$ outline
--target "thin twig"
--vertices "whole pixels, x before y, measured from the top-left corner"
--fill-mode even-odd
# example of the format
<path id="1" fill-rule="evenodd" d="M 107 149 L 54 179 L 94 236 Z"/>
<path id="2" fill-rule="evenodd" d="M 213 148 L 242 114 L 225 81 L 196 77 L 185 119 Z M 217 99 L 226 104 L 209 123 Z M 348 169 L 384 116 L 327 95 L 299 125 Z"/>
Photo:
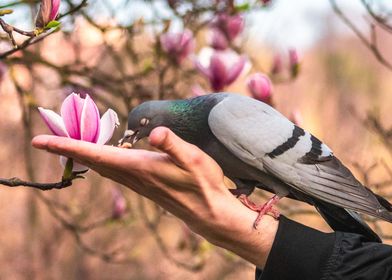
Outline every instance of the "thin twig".
<path id="1" fill-rule="evenodd" d="M 73 179 L 65 179 L 59 182 L 53 183 L 38 183 L 25 181 L 15 177 L 12 178 L 7 179 L 3 178 L 0 178 L 0 184 L 5 186 L 12 187 L 18 187 L 20 186 L 25 187 L 29 187 L 42 190 L 62 189 L 71 186 L 72 184 Z"/>
<path id="2" fill-rule="evenodd" d="M 392 26 L 387 23 L 385 18 L 382 17 L 376 14 L 369 4 L 366 0 L 361 0 L 362 3 L 365 8 L 373 20 L 381 27 L 387 31 L 392 33 Z"/>
<path id="3" fill-rule="evenodd" d="M 392 71 L 392 63 L 387 60 L 381 52 L 378 47 L 376 42 L 373 40 L 376 38 L 375 33 L 374 35 L 375 31 L 373 28 L 371 31 L 372 32 L 371 39 L 368 39 L 359 29 L 342 11 L 337 5 L 335 0 L 329 0 L 330 3 L 334 11 L 341 19 L 356 35 L 361 41 L 373 54 L 379 62 L 387 68 Z"/>

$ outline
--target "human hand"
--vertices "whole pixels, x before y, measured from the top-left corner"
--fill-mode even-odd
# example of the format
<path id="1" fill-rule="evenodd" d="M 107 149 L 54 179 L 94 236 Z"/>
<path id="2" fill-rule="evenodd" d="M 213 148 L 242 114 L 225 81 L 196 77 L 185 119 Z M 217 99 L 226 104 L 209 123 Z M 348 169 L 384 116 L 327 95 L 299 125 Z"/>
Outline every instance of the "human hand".
<path id="1" fill-rule="evenodd" d="M 152 200 L 185 222 L 192 230 L 205 238 L 212 243 L 230 250 L 246 259 L 259 267 L 264 267 L 278 227 L 278 222 L 268 215 L 263 217 L 258 230 L 253 228 L 253 223 L 256 218 L 257 214 L 244 206 L 230 193 L 224 183 L 224 178 L 222 170 L 214 160 L 195 146 L 185 142 L 168 129 L 160 127 L 153 130 L 149 138 L 150 145 L 159 149 L 162 153 L 144 150 L 128 149 L 106 146 L 60 137 L 43 135 L 35 137 L 32 143 L 34 147 L 71 158 L 80 163 L 96 171 L 101 175 L 117 182 Z"/>

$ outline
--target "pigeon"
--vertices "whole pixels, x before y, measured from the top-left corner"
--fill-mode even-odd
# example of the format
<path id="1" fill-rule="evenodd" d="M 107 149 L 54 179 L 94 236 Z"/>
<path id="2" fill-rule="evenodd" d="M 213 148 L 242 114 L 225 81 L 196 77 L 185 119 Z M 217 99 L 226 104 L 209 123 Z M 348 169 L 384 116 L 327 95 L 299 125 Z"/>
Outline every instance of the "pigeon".
<path id="1" fill-rule="evenodd" d="M 388 201 L 361 184 L 333 153 L 329 147 L 307 131 L 294 124 L 271 106 L 252 98 L 232 93 L 214 93 L 189 99 L 148 101 L 137 106 L 129 113 L 127 129 L 120 143 L 134 144 L 139 140 L 148 136 L 153 129 L 160 126 L 167 127 L 185 141 L 195 145 L 214 159 L 221 167 L 226 177 L 230 178 L 237 186 L 231 192 L 240 197 L 241 201 L 250 208 L 260 213 L 254 225 L 256 228 L 261 216 L 269 212 L 277 217 L 276 210 L 272 207 L 282 198 L 287 197 L 313 205 L 333 230 L 362 234 L 371 241 L 381 242 L 379 236 L 364 222 L 359 213 L 370 215 L 392 223 L 392 206 Z M 270 192 L 275 195 L 263 206 L 258 206 L 247 199 L 256 187 Z"/>

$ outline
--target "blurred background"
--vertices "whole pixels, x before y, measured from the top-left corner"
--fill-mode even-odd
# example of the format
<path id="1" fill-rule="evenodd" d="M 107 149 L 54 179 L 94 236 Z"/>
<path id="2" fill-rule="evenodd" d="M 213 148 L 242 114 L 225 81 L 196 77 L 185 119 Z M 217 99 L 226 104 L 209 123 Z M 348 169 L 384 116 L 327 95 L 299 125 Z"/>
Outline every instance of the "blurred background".
<path id="1" fill-rule="evenodd" d="M 56 20 L 46 17 L 39 9 L 41 2 L 53 3 L 57 1 L 17 0 L 0 0 L 0 178 L 16 177 L 31 182 L 59 182 L 64 171 L 57 157 L 32 148 L 30 142 L 33 136 L 49 132 L 36 109 L 41 106 L 58 112 L 65 97 L 72 92 L 91 95 L 102 113 L 112 107 L 118 114 L 121 123 L 110 143 L 115 145 L 124 132 L 128 111 L 144 100 L 186 98 L 217 91 L 226 91 L 251 96 L 272 105 L 286 116 L 324 141 L 361 181 L 392 202 L 392 35 L 392 4 L 388 1 L 354 0 L 347 1 L 329 0 L 213 1 L 193 0 L 187 1 L 85 0 L 62 0 Z M 183 223 L 148 200 L 90 171 L 85 174 L 86 179 L 74 181 L 72 186 L 61 190 L 41 191 L 25 187 L 11 188 L 0 185 L 0 279 L 254 279 L 254 266 L 225 250 L 215 247 L 190 231 Z M 326 232 L 332 231 L 313 207 L 285 198 L 279 204 L 281 212 L 293 219 Z M 392 244 L 392 225 L 366 216 L 371 226 L 388 244 Z M 271 194 L 258 190 L 251 197 L 257 201 L 265 201 Z M 44 27 L 35 21 L 38 13 L 45 18 Z M 139 143 L 137 148 L 148 148 L 147 143 Z"/>

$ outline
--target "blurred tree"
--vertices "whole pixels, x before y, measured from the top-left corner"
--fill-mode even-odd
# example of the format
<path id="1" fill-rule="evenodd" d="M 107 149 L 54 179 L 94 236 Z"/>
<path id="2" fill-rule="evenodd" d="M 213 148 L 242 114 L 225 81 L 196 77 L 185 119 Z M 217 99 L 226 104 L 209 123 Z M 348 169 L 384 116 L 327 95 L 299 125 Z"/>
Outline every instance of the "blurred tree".
<path id="1" fill-rule="evenodd" d="M 20 176 L 28 179 L 10 178 L 0 179 L 0 184 L 11 186 L 28 186 L 38 189 L 67 188 L 58 192 L 24 191 L 26 204 L 25 223 L 21 226 L 24 244 L 19 244 L 16 260 L 20 260 L 20 278 L 109 279 L 153 279 L 159 277 L 155 247 L 159 248 L 164 260 L 179 267 L 182 271 L 181 278 L 222 279 L 249 266 L 246 262 L 200 239 L 159 207 L 133 193 L 117 191 L 119 186 L 87 172 L 85 180 L 72 181 L 81 175 L 77 173 L 56 183 L 36 183 L 37 180 L 57 181 L 63 171 L 55 158 L 37 153 L 30 148 L 31 136 L 46 131 L 37 109 L 38 105 L 59 112 L 59 104 L 73 91 L 85 98 L 87 94 L 95 100 L 101 113 L 109 108 L 117 112 L 121 124 L 114 137 L 118 140 L 126 124 L 128 111 L 143 101 L 152 99 L 183 98 L 193 96 L 191 88 L 196 88 L 198 94 L 220 90 L 245 88 L 244 76 L 248 73 L 271 69 L 269 73 L 262 73 L 261 87 L 253 87 L 255 96 L 263 96 L 272 104 L 282 104 L 271 90 L 271 81 L 276 85 L 295 81 L 304 63 L 295 49 L 288 49 L 286 55 L 273 55 L 271 65 L 263 62 L 269 56 L 268 51 L 262 54 L 264 60 L 252 57 L 245 43 L 247 14 L 260 9 L 266 9 L 273 5 L 273 1 L 212 1 L 196 0 L 140 1 L 70 0 L 56 1 L 18 0 L 0 4 L 0 92 L 15 92 L 18 100 L 4 99 L 4 110 L 20 115 L 11 123 L 13 113 L 0 116 L 4 147 L 3 160 L 13 162 L 2 177 Z M 378 90 L 371 73 L 347 54 L 332 53 L 325 56 L 327 75 L 331 82 L 344 91 Z M 337 14 L 347 23 L 382 64 L 391 69 L 390 63 L 377 47 L 375 27 L 391 31 L 388 18 L 369 2 L 362 1 L 372 20 L 372 35 L 369 40 L 344 15 L 334 1 L 330 0 Z M 377 133 L 388 150 L 392 151 L 392 129 L 384 128 L 379 116 L 370 113 L 363 123 Z M 282 206 L 287 215 L 311 214 L 315 212 L 299 207 Z M 388 163 L 377 167 L 387 170 L 386 180 L 375 184 L 390 186 L 392 173 Z M 86 259 L 86 254 L 111 264 L 127 264 L 119 270 L 117 266 L 100 267 L 96 260 Z M 161 271 L 167 271 L 163 279 L 173 279 L 174 272 L 178 271 L 159 262 Z M 372 186 L 374 182 L 368 169 L 358 166 L 365 178 L 365 183 Z M 18 273 L 0 269 L 0 278 L 15 278 Z M 300 119 L 297 108 L 289 109 L 298 123 Z M 18 19 L 12 25 L 8 19 L 13 14 Z M 31 27 L 26 30 L 16 27 L 23 24 Z M 378 231 L 382 233 L 376 221 L 371 221 Z M 47 217 L 52 217 L 56 222 L 48 222 Z M 9 267 L 16 267 L 16 261 Z"/>

